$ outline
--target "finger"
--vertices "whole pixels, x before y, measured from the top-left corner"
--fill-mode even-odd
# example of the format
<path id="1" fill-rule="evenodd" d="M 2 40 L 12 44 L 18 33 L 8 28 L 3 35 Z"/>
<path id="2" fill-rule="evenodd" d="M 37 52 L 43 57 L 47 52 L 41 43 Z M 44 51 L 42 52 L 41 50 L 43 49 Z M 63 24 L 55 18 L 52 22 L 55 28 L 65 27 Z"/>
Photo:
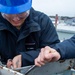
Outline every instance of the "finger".
<path id="1" fill-rule="evenodd" d="M 22 55 L 18 55 L 18 60 L 19 60 L 18 64 L 18 68 L 20 68 L 22 63 Z"/>
<path id="2" fill-rule="evenodd" d="M 41 61 L 40 53 L 36 60 L 36 64 L 40 65 L 44 65 L 44 62 Z"/>
<path id="3" fill-rule="evenodd" d="M 50 53 L 51 52 L 57 51 L 52 48 L 48 46 L 46 46 L 45 49 L 46 50 Z"/>
<path id="4" fill-rule="evenodd" d="M 13 68 L 17 68 L 17 64 L 19 62 L 15 59 L 13 59 Z"/>
<path id="5" fill-rule="evenodd" d="M 39 67 L 41 67 L 41 63 L 40 65 L 37 61 L 38 58 L 36 58 L 35 61 L 35 65 Z"/>
<path id="6" fill-rule="evenodd" d="M 44 56 L 44 48 L 42 48 L 40 54 L 40 61 L 44 64 L 45 63 Z"/>
<path id="7" fill-rule="evenodd" d="M 45 63 L 46 63 L 52 60 L 52 58 L 49 52 L 47 55 L 46 53 L 44 57 Z"/>
<path id="8" fill-rule="evenodd" d="M 50 54 L 50 57 L 53 58 L 49 61 L 52 61 L 50 62 L 57 61 L 60 59 L 60 54 L 58 52 L 54 52 Z"/>
<path id="9" fill-rule="evenodd" d="M 44 48 L 42 48 L 40 54 L 39 55 L 39 59 L 37 59 L 37 62 L 41 65 L 45 65 L 44 54 Z"/>
<path id="10" fill-rule="evenodd" d="M 42 64 L 41 59 L 41 53 L 40 53 L 37 59 L 37 63 L 41 65 Z"/>
<path id="11" fill-rule="evenodd" d="M 51 48 L 48 46 L 46 46 L 45 49 L 45 59 L 50 61 L 56 54 L 57 51 L 55 49 Z M 54 56 L 50 54 L 55 53 Z"/>
<path id="12" fill-rule="evenodd" d="M 46 45 L 44 52 L 44 60 L 48 61 L 49 60 L 51 59 L 49 56 L 51 52 L 50 48 L 47 46 Z"/>
<path id="13" fill-rule="evenodd" d="M 14 68 L 18 68 L 21 67 L 21 63 L 22 59 L 21 61 L 21 55 L 17 55 L 19 56 L 14 57 L 13 62 L 13 66 Z"/>
<path id="14" fill-rule="evenodd" d="M 8 59 L 6 66 L 9 68 L 11 68 L 12 64 L 12 59 Z"/>
<path id="15" fill-rule="evenodd" d="M 21 61 L 20 59 L 17 65 L 17 68 L 20 68 L 21 66 Z"/>

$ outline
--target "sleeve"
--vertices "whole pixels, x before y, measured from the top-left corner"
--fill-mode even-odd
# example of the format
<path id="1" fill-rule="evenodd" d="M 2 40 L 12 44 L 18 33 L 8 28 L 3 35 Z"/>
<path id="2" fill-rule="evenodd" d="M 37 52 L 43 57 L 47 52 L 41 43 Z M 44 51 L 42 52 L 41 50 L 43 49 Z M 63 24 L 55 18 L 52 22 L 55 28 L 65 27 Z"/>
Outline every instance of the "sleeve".
<path id="1" fill-rule="evenodd" d="M 60 53 L 61 57 L 61 59 L 68 59 L 75 58 L 75 35 L 69 39 L 65 40 L 62 42 L 57 44 L 54 48 Z"/>
<path id="2" fill-rule="evenodd" d="M 2 61 L 1 56 L 1 49 L 2 51 L 1 47 L 2 43 L 1 45 L 1 30 L 0 32 L 0 61 Z"/>
<path id="3" fill-rule="evenodd" d="M 57 42 L 58 44 L 59 40 L 57 33 L 53 24 L 48 16 L 44 15 L 40 18 L 42 19 L 38 19 L 40 20 L 41 30 L 40 34 L 41 32 L 41 34 L 39 38 L 39 48 L 35 50 L 26 52 L 25 53 L 21 53 L 22 55 L 22 66 L 28 65 L 29 63 L 29 65 L 32 64 L 30 65 L 34 64 L 34 60 L 38 55 L 40 51 L 40 49 L 46 46 L 54 47 Z"/>
<path id="4" fill-rule="evenodd" d="M 47 46 L 53 47 L 57 44 L 55 43 L 59 43 L 60 42 L 55 28 L 52 22 L 48 16 L 46 15 L 45 14 L 43 18 L 42 16 L 41 27 L 41 31 L 42 29 L 41 33 L 40 42 L 40 46 L 44 46 L 42 47 Z"/>

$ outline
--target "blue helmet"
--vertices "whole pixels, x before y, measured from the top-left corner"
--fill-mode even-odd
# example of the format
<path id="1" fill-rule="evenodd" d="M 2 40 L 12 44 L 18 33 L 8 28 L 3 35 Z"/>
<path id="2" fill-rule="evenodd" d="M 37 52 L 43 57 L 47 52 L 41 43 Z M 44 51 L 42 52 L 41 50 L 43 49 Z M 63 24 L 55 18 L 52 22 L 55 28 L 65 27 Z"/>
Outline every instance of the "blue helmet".
<path id="1" fill-rule="evenodd" d="M 32 5 L 32 0 L 0 0 L 0 12 L 8 14 L 17 14 L 23 12 L 24 12 L 30 9 Z"/>

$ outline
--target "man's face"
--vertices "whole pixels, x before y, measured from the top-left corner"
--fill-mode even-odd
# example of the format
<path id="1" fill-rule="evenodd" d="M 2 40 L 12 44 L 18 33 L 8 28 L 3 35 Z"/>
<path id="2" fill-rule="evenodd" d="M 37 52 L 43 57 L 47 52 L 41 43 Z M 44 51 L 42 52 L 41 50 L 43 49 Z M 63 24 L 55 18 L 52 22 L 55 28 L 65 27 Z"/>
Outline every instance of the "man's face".
<path id="1" fill-rule="evenodd" d="M 18 29 L 22 28 L 21 27 L 21 26 L 25 20 L 27 18 L 28 14 L 27 12 L 22 12 L 24 13 L 16 14 L 4 14 L 5 19 L 7 20 L 14 26 Z"/>

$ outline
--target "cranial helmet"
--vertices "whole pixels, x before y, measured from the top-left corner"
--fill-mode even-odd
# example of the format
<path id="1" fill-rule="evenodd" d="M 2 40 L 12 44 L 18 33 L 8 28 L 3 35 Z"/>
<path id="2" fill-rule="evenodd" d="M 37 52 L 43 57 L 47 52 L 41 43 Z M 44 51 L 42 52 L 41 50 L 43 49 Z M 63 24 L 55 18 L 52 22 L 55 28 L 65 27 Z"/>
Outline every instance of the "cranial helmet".
<path id="1" fill-rule="evenodd" d="M 0 12 L 8 14 L 16 14 L 24 12 L 30 9 L 32 5 L 32 0 L 0 0 Z"/>

